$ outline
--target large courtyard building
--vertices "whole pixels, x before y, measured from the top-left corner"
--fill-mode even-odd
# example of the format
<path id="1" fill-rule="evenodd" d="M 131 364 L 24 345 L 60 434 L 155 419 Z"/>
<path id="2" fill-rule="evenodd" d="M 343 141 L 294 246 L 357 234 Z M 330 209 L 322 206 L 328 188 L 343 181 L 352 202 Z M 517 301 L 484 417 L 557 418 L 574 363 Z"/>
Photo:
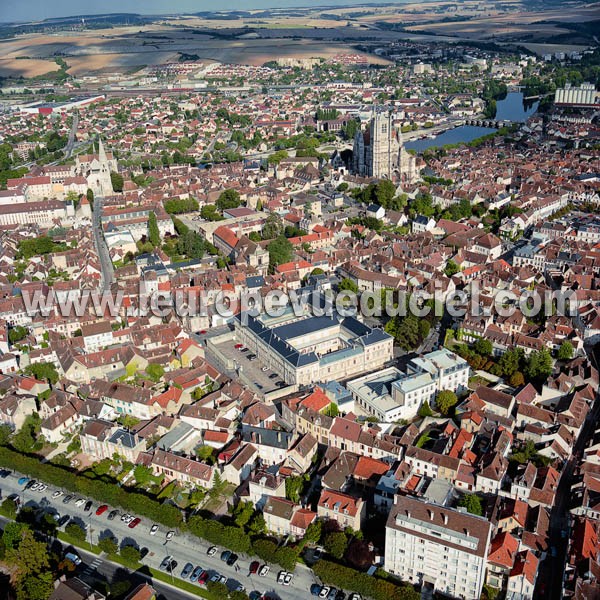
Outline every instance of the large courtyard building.
<path id="1" fill-rule="evenodd" d="M 487 558 L 492 530 L 492 525 L 487 519 L 412 497 L 398 495 L 389 515 L 386 526 L 385 559 L 385 568 L 388 572 L 414 584 L 429 584 L 438 592 L 454 597 L 474 600 L 480 597 L 485 578 Z"/>
<path id="2" fill-rule="evenodd" d="M 467 388 L 470 368 L 465 360 L 444 348 L 421 357 L 414 358 L 408 363 L 405 373 L 392 366 L 380 372 L 369 374 L 349 382 L 347 386 L 354 399 L 356 410 L 375 417 L 382 422 L 393 422 L 403 419 L 410 419 L 416 416 L 420 407 L 426 402 L 433 406 L 437 392 L 444 390 L 459 392 Z"/>
<path id="3" fill-rule="evenodd" d="M 301 385 L 344 379 L 362 373 L 379 369 L 393 357 L 393 338 L 381 329 L 373 329 L 353 317 L 342 317 L 336 314 L 329 316 L 315 316 L 309 307 L 300 317 L 289 306 L 282 316 L 274 317 L 264 314 L 253 316 L 249 314 L 239 315 L 235 321 L 236 338 L 258 357 L 261 363 L 278 373 L 286 383 Z"/>

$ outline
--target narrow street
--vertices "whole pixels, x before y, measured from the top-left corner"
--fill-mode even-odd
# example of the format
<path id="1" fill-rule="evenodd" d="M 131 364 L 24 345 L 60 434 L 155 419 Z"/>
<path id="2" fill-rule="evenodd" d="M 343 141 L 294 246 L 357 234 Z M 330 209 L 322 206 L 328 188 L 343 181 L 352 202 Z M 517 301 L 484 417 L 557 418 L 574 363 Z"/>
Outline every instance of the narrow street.
<path id="1" fill-rule="evenodd" d="M 114 269 L 104 237 L 102 233 L 101 223 L 102 207 L 103 198 L 99 196 L 94 198 L 94 203 L 92 217 L 92 223 L 95 247 L 99 258 L 102 274 L 102 290 L 106 291 L 110 289 L 114 275 Z"/>

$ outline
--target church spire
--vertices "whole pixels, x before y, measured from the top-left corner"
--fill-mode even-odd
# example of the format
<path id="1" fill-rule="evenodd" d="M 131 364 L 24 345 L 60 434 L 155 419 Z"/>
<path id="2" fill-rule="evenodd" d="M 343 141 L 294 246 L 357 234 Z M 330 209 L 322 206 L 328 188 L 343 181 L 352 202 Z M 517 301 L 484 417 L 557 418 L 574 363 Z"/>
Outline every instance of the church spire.
<path id="1" fill-rule="evenodd" d="M 98 145 L 98 158 L 101 165 L 105 165 L 108 162 L 107 159 L 106 153 L 104 148 L 103 143 L 101 138 L 99 138 Z"/>

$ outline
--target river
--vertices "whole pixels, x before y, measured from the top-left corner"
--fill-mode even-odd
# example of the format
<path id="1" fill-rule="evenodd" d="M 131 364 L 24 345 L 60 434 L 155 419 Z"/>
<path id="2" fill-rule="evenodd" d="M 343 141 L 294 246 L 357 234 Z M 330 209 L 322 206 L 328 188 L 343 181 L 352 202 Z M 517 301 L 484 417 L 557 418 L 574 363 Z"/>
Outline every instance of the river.
<path id="1" fill-rule="evenodd" d="M 411 141 L 405 144 L 405 148 L 415 150 L 421 152 L 430 147 L 437 147 L 449 144 L 465 143 L 494 132 L 494 128 L 464 125 L 446 131 L 434 137 Z M 537 101 L 530 103 L 524 101 L 524 97 L 522 92 L 510 92 L 504 99 L 497 101 L 497 105 L 496 120 L 509 120 L 513 122 L 525 122 L 537 109 L 539 102 Z"/>

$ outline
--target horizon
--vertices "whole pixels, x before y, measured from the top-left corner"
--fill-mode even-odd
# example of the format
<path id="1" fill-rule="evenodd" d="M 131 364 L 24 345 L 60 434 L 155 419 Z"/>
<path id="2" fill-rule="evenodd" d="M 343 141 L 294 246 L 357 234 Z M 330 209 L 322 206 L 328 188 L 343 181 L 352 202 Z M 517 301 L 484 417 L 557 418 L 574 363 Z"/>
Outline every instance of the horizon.
<path id="1" fill-rule="evenodd" d="M 377 6 L 409 3 L 408 0 L 401 0 L 374 2 L 364 2 L 364 0 L 257 0 L 250 6 L 250 2 L 241 3 L 237 0 L 224 0 L 217 9 L 209 0 L 176 0 L 167 6 L 160 0 L 149 0 L 143 4 L 136 0 L 108 0 L 101 2 L 94 1 L 82 11 L 82 4 L 74 0 L 59 0 L 51 4 L 34 0 L 26 0 L 18 4 L 3 7 L 0 11 L 0 23 L 11 24 L 22 24 L 53 19 L 120 14 L 128 14 L 144 16 L 186 15 L 201 12 L 215 13 L 220 12 L 247 11 L 266 9 L 289 9 L 326 8 L 350 6 Z M 249 6 L 239 6 L 247 3 Z"/>

